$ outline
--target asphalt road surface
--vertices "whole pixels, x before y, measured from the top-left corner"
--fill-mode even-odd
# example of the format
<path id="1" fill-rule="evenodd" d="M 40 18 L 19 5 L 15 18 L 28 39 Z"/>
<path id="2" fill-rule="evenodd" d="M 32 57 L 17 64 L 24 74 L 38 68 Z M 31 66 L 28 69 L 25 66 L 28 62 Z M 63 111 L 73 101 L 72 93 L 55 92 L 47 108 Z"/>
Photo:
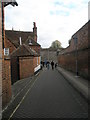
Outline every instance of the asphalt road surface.
<path id="1" fill-rule="evenodd" d="M 12 113 L 10 117 L 11 118 L 88 118 L 88 104 L 86 100 L 74 89 L 60 73 L 56 70 L 49 69 L 44 68 L 44 69 L 39 75 L 34 82 L 32 86 L 33 87 L 28 88 L 28 90 L 21 101 L 20 102 L 16 107 L 14 111 Z"/>

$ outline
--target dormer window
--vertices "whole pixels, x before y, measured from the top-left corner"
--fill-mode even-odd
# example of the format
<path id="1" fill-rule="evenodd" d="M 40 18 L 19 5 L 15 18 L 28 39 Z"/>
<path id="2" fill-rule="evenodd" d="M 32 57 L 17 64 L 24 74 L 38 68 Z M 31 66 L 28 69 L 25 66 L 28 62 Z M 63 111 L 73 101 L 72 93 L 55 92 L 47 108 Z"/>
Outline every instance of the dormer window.
<path id="1" fill-rule="evenodd" d="M 29 41 L 29 45 L 32 45 L 32 41 L 30 39 Z"/>

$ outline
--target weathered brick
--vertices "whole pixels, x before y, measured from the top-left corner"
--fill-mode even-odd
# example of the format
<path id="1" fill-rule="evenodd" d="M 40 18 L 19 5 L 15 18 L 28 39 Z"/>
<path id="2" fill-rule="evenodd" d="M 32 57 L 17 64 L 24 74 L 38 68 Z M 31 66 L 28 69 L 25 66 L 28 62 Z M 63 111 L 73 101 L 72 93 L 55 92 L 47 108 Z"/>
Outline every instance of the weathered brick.
<path id="1" fill-rule="evenodd" d="M 90 23 L 90 21 L 88 22 L 73 35 L 71 39 L 70 45 L 62 51 L 60 53 L 58 57 L 58 64 L 63 67 L 74 72 L 76 72 L 76 58 L 77 60 L 78 71 L 79 75 L 80 75 L 88 79 L 90 77 L 88 73 L 88 50 L 89 52 L 88 43 L 88 38 L 89 40 L 88 35 L 88 26 Z M 73 38 L 74 38 L 77 37 L 77 55 L 76 54 L 76 45 Z M 75 57 L 77 56 L 77 58 Z"/>

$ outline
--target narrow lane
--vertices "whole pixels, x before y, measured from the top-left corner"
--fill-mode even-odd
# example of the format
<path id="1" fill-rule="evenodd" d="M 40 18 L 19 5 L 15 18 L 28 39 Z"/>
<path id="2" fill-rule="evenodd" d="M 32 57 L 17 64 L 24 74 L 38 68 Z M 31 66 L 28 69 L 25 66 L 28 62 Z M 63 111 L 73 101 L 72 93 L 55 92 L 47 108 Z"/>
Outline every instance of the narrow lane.
<path id="1" fill-rule="evenodd" d="M 57 70 L 51 70 L 44 69 L 38 77 L 33 85 L 32 89 L 28 90 L 27 94 L 26 95 L 21 102 L 19 106 L 12 114 L 11 117 L 14 118 L 87 118 L 88 116 L 88 105 L 84 98 L 71 86 Z"/>

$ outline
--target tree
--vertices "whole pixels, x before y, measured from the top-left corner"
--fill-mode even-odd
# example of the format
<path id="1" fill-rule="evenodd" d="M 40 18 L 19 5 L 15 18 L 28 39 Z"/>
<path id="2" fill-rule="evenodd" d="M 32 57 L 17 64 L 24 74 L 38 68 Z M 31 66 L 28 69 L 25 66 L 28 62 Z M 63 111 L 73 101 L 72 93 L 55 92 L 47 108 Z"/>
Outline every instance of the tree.
<path id="1" fill-rule="evenodd" d="M 60 41 L 56 40 L 52 42 L 51 47 L 52 48 L 59 49 L 57 48 L 62 48 L 61 43 Z"/>

